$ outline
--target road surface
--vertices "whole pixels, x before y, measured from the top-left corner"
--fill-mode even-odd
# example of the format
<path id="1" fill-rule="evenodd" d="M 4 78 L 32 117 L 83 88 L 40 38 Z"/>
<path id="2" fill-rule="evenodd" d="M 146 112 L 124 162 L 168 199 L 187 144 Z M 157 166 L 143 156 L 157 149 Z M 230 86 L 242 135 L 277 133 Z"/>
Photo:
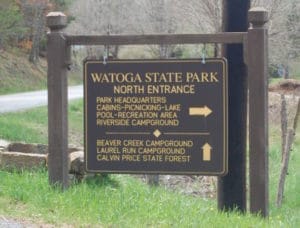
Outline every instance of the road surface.
<path id="1" fill-rule="evenodd" d="M 25 226 L 20 223 L 13 220 L 9 220 L 5 218 L 2 216 L 0 216 L 0 227 L 7 228 L 25 228 Z M 1 218 L 2 217 L 4 218 Z"/>
<path id="2" fill-rule="evenodd" d="M 28 109 L 41 106 L 46 106 L 47 104 L 47 91 L 45 90 L 41 90 L 43 91 L 39 91 L 20 93 L 0 96 L 0 113 L 14 112 Z M 75 86 L 69 87 L 68 94 L 69 100 L 74 99 L 82 98 L 83 96 L 83 86 L 81 85 L 79 86 Z"/>

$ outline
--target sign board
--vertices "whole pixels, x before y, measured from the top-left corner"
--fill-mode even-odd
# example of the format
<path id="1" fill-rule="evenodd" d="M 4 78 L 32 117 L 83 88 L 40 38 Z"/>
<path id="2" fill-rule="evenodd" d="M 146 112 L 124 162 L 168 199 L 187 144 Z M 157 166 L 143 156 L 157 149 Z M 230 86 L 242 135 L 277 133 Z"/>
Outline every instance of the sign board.
<path id="1" fill-rule="evenodd" d="M 85 157 L 86 171 L 91 172 L 134 173 L 177 174 L 222 175 L 227 174 L 227 63 L 225 59 L 207 59 L 204 64 L 199 59 L 185 60 L 125 60 L 107 61 L 104 65 L 103 61 L 87 60 L 84 64 L 84 77 Z"/>

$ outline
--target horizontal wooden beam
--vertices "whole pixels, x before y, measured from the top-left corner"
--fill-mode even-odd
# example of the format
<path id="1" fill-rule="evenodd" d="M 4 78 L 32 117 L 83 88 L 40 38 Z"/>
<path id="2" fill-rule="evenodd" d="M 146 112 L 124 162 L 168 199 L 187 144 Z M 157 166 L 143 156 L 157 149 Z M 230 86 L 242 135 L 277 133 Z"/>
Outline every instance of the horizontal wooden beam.
<path id="1" fill-rule="evenodd" d="M 148 35 L 93 35 L 78 35 L 80 36 L 67 35 L 65 36 L 67 40 L 68 45 L 146 45 L 177 44 L 189 44 L 212 43 L 223 43 L 228 44 L 239 43 L 243 43 L 244 37 L 248 34 L 245 32 L 236 32 L 232 33 L 205 34 L 162 34 L 154 35 L 155 34 Z"/>

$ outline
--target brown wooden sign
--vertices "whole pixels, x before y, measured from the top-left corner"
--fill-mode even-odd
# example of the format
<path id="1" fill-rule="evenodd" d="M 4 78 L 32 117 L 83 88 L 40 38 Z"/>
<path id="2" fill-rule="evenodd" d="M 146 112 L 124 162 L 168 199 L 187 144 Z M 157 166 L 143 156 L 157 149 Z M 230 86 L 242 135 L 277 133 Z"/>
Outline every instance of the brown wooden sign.
<path id="1" fill-rule="evenodd" d="M 106 63 L 102 61 L 86 61 L 84 65 L 85 111 L 85 158 L 87 171 L 93 172 L 187 174 L 222 175 L 227 173 L 227 65 L 225 59 L 207 59 L 203 64 L 201 60 L 160 60 L 138 61 L 134 60 L 110 61 Z"/>
<path id="2" fill-rule="evenodd" d="M 225 60 L 209 60 L 203 65 L 197 60 L 150 61 L 146 62 L 136 61 L 110 62 L 106 65 L 101 65 L 102 61 L 87 61 L 85 65 L 85 121 L 86 167 L 88 171 L 102 172 L 183 173 L 213 175 L 221 175 L 227 172 L 227 83 L 226 72 L 227 66 Z M 63 33 L 62 29 L 67 26 L 67 18 L 62 12 L 50 12 L 47 16 L 47 26 L 51 29 L 47 35 L 48 91 L 48 128 L 49 154 L 48 159 L 49 183 L 54 187 L 60 186 L 64 189 L 69 186 L 68 151 L 68 89 L 67 70 L 71 64 L 70 51 L 72 45 L 151 45 L 192 44 L 235 44 L 227 47 L 226 53 L 238 55 L 238 65 L 232 57 L 229 62 L 232 70 L 228 84 L 230 88 L 229 103 L 229 132 L 230 168 L 225 178 L 219 178 L 218 189 L 218 205 L 220 210 L 236 208 L 246 211 L 245 179 L 246 173 L 244 156 L 245 152 L 246 121 L 249 114 L 249 210 L 253 213 L 268 216 L 268 104 L 268 37 L 267 32 L 268 13 L 264 8 L 256 7 L 248 11 L 248 18 L 251 25 L 246 32 L 226 32 L 215 34 L 158 34 L 136 35 L 74 35 Z M 137 105 L 154 105 L 153 109 L 145 111 L 152 114 L 139 114 L 145 110 L 128 107 L 124 115 L 122 113 L 127 102 Z M 249 91 L 248 105 L 249 109 L 247 114 L 244 96 Z M 151 116 L 154 111 L 159 116 L 156 123 Z M 245 70 L 241 65 L 241 58 L 247 66 L 247 75 Z M 113 117 L 105 116 L 104 111 L 111 112 Z M 98 76 L 108 74 L 119 73 L 115 76 Z M 137 73 L 134 79 L 127 73 Z M 155 104 L 162 109 L 155 111 Z M 138 113 L 130 116 L 126 112 Z M 244 84 L 246 75 L 249 83 Z M 139 119 L 139 125 L 132 124 Z M 143 118 L 150 122 L 140 122 Z M 148 148 L 143 153 L 140 148 Z M 157 81 L 148 78 L 158 77 Z M 162 122 L 170 120 L 169 125 Z M 130 123 L 122 123 L 124 119 Z"/>

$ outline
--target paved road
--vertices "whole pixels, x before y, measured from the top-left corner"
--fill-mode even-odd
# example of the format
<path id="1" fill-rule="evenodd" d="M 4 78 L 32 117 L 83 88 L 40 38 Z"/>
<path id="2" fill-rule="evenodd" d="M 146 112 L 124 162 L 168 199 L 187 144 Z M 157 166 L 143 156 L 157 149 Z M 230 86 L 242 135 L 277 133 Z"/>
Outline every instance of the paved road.
<path id="1" fill-rule="evenodd" d="M 16 222 L 17 221 L 10 220 L 3 218 L 0 217 L 0 227 L 7 228 L 25 228 L 25 226 L 20 223 Z"/>
<path id="2" fill-rule="evenodd" d="M 7 95 L 0 96 L 0 113 L 14 112 L 17 111 L 28 109 L 35 107 L 43 106 L 47 105 L 47 91 L 45 90 L 41 90 L 43 91 L 38 91 L 22 93 Z M 83 86 L 81 85 L 79 86 L 75 86 L 69 87 L 68 95 L 70 100 L 79 98 L 83 97 Z"/>

